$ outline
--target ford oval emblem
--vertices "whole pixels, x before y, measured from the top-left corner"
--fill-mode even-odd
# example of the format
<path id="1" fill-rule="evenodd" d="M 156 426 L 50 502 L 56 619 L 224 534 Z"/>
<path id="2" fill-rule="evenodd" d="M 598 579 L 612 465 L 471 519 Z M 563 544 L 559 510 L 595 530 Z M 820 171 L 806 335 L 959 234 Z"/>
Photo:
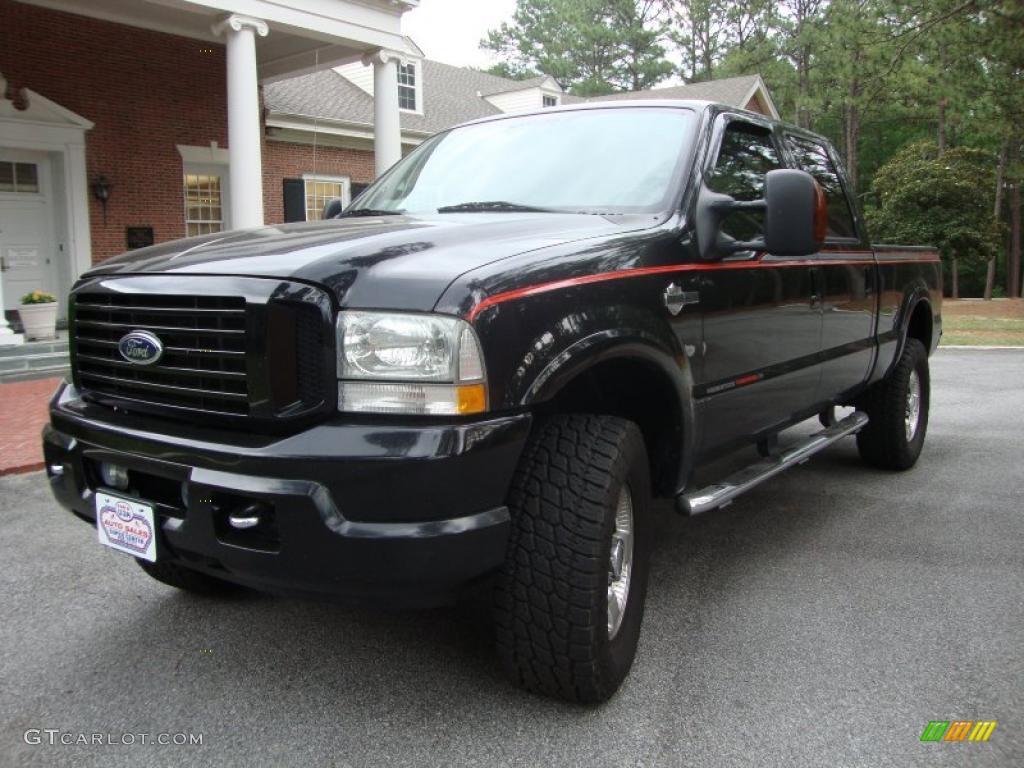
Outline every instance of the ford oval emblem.
<path id="1" fill-rule="evenodd" d="M 150 365 L 159 361 L 162 356 L 164 349 L 163 344 L 157 336 L 147 331 L 132 331 L 121 338 L 118 344 L 118 349 L 121 356 L 130 363 L 138 365 Z"/>

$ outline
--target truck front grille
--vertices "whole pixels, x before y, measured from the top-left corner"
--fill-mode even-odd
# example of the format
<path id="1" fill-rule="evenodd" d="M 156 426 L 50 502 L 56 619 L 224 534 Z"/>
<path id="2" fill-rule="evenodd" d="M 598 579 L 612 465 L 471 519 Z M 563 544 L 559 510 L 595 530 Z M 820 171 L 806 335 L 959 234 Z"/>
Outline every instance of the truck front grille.
<path id="1" fill-rule="evenodd" d="M 100 293 L 80 293 L 75 296 L 73 319 L 74 347 L 73 366 L 80 386 L 92 392 L 147 404 L 236 416 L 248 416 L 250 403 L 246 357 L 246 303 L 243 297 L 160 295 L 104 292 Z M 150 331 L 161 340 L 164 350 L 158 363 L 146 367 L 128 362 L 119 353 L 119 340 L 131 331 Z"/>

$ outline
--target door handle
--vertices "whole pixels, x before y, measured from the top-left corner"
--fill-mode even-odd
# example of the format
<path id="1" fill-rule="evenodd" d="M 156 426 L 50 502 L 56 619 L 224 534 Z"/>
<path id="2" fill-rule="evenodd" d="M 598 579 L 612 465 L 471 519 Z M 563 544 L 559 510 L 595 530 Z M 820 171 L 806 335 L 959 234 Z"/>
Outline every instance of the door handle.
<path id="1" fill-rule="evenodd" d="M 4 272 L 8 271 L 9 267 L 6 264 L 6 262 L 3 256 L 0 256 L 0 272 Z"/>

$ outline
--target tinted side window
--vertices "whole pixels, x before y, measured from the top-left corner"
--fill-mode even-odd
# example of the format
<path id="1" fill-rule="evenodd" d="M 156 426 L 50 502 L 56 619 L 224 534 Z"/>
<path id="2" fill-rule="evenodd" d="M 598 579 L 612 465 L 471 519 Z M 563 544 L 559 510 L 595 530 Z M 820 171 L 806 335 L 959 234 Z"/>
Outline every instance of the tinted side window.
<path id="1" fill-rule="evenodd" d="M 768 171 L 782 167 L 781 161 L 769 131 L 750 124 L 732 122 L 728 126 L 723 137 L 715 167 L 706 180 L 708 187 L 717 192 L 729 195 L 740 201 L 758 200 L 764 195 L 764 177 Z M 731 214 L 725 221 L 723 231 L 731 237 L 741 240 L 751 240 L 763 234 L 763 212 L 745 211 Z"/>
<path id="2" fill-rule="evenodd" d="M 857 237 L 852 215 L 838 174 L 825 147 L 820 143 L 800 137 L 787 136 L 786 140 L 799 167 L 811 174 L 820 184 L 826 197 L 828 212 L 828 237 Z"/>

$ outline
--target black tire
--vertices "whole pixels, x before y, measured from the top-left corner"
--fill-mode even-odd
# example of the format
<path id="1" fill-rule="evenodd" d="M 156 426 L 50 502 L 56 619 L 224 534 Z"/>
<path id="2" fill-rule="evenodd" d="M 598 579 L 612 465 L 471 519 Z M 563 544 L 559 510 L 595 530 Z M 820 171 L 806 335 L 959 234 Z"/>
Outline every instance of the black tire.
<path id="1" fill-rule="evenodd" d="M 918 339 L 908 339 L 900 359 L 886 378 L 872 386 L 858 401 L 857 407 L 869 416 L 869 424 L 857 434 L 857 445 L 862 459 L 871 466 L 892 470 L 905 470 L 914 466 L 922 450 L 927 430 L 930 399 L 930 379 L 927 351 Z M 908 397 L 911 378 L 915 372 L 920 386 L 919 415 L 916 430 L 908 440 L 906 420 Z"/>
<path id="2" fill-rule="evenodd" d="M 164 561 L 152 562 L 140 559 L 135 560 L 144 572 L 154 579 L 164 584 L 187 592 L 209 596 L 234 594 L 240 592 L 243 588 L 232 583 L 195 571 L 182 567 L 171 561 Z"/>
<path id="3" fill-rule="evenodd" d="M 621 418 L 593 415 L 556 416 L 540 425 L 525 450 L 509 496 L 512 530 L 505 564 L 495 595 L 495 622 L 499 657 L 508 676 L 529 690 L 580 703 L 596 703 L 606 700 L 617 690 L 632 665 L 638 642 L 649 567 L 649 467 L 643 438 L 637 425 Z M 613 637 L 609 636 L 608 596 L 613 533 L 616 529 L 616 510 L 624 485 L 632 502 L 632 557 L 625 608 Z"/>

